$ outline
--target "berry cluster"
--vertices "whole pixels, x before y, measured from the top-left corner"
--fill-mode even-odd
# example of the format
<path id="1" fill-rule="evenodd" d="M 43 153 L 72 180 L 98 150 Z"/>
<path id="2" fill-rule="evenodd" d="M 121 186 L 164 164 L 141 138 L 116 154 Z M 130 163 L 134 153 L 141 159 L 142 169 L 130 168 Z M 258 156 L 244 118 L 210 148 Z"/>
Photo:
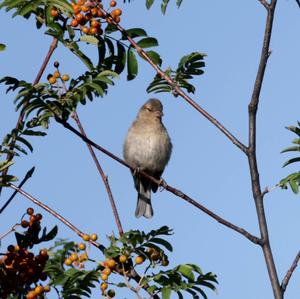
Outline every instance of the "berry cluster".
<path id="1" fill-rule="evenodd" d="M 59 62 L 57 61 L 54 62 L 54 68 L 55 66 L 56 70 L 53 74 L 49 74 L 47 77 L 48 82 L 52 85 L 56 84 L 58 79 L 59 79 L 63 82 L 65 82 L 69 80 L 70 78 L 68 74 L 61 75 L 61 73 L 59 71 Z"/>
<path id="2" fill-rule="evenodd" d="M 74 28 L 79 26 L 82 33 L 92 35 L 100 35 L 104 32 L 101 28 L 101 24 L 104 22 L 111 24 L 112 23 L 111 18 L 117 23 L 121 21 L 120 17 L 122 14 L 122 10 L 117 8 L 112 10 L 109 14 L 103 11 L 103 7 L 102 0 L 79 0 L 76 2 L 72 2 L 73 9 L 74 15 L 72 20 L 70 24 Z M 117 2 L 112 0 L 110 3 L 110 7 L 112 8 L 116 6 Z"/>
<path id="3" fill-rule="evenodd" d="M 146 254 L 151 262 L 157 264 L 161 264 L 163 266 L 167 266 L 169 265 L 169 261 L 167 256 L 162 252 L 164 251 L 159 251 L 154 248 L 150 247 L 149 247 L 146 252 Z"/>
<path id="4" fill-rule="evenodd" d="M 33 240 L 40 230 L 40 221 L 42 218 L 42 214 L 34 214 L 34 211 L 31 207 L 27 209 L 28 220 L 23 219 L 21 222 L 21 226 L 28 229 L 24 234 L 29 241 L 28 244 L 24 243 L 24 246 L 18 245 L 9 245 L 6 252 L 2 254 L 3 256 L 0 260 L 0 298 L 7 298 L 11 294 L 17 291 L 20 292 L 30 289 L 31 284 L 36 283 L 40 280 L 43 281 L 47 280 L 47 275 L 44 271 L 45 265 L 49 257 L 46 249 L 43 249 L 36 255 L 28 250 L 27 245 L 31 246 L 34 244 Z M 51 287 L 47 286 L 44 287 L 40 286 L 26 294 L 28 299 L 32 299 L 45 292 L 49 291 Z"/>
<path id="5" fill-rule="evenodd" d="M 78 243 L 76 247 L 76 251 L 72 253 L 65 259 L 64 263 L 66 266 L 70 266 L 72 265 L 79 268 L 79 269 L 83 269 L 85 267 L 84 264 L 88 259 L 88 254 L 86 250 L 86 244 L 84 243 Z M 90 241 L 96 241 L 98 238 L 97 234 L 87 235 L 89 234 L 84 234 L 82 238 L 83 238 L 83 240 L 87 242 Z M 82 253 L 80 253 L 80 251 L 85 251 Z"/>

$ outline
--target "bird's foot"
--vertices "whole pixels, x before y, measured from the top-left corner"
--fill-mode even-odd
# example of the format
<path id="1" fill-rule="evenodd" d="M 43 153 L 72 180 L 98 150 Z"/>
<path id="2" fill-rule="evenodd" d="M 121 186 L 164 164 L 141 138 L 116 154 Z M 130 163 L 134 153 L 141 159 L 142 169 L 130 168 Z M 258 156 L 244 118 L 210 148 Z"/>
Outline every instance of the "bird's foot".
<path id="1" fill-rule="evenodd" d="M 167 186 L 167 183 L 166 182 L 162 177 L 159 181 L 159 191 L 161 192 L 165 190 Z"/>
<path id="2" fill-rule="evenodd" d="M 140 171 L 140 167 L 136 167 L 133 171 L 133 176 L 135 176 L 139 175 Z"/>

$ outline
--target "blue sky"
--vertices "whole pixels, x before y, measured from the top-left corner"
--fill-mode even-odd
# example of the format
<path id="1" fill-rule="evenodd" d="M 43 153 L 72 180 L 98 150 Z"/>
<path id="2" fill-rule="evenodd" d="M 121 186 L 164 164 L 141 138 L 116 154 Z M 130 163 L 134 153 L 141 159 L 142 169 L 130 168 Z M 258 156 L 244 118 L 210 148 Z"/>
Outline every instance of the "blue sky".
<path id="1" fill-rule="evenodd" d="M 195 51 L 207 53 L 205 73 L 193 81 L 197 89 L 193 98 L 244 143 L 247 143 L 248 105 L 252 90 L 260 55 L 265 19 L 265 10 L 258 1 L 195 1 L 184 0 L 181 8 L 177 9 L 174 3 L 170 3 L 166 16 L 161 15 L 158 0 L 150 11 L 146 10 L 144 0 L 137 0 L 129 4 L 119 3 L 123 10 L 122 26 L 126 28 L 140 27 L 159 40 L 158 51 L 163 59 L 163 68 L 176 65 L 182 56 Z M 150 230 L 166 224 L 175 230 L 170 240 L 174 246 L 174 251 L 169 257 L 172 265 L 189 262 L 199 264 L 205 272 L 211 271 L 217 274 L 219 282 L 218 293 L 209 292 L 209 298 L 232 299 L 249 299 L 272 298 L 272 293 L 261 249 L 236 233 L 222 226 L 198 210 L 166 191 L 153 194 L 154 218 L 150 220 L 134 218 L 136 194 L 129 171 L 101 153 L 97 153 L 102 166 L 109 179 L 125 230 L 133 229 Z M 174 148 L 171 160 L 163 176 L 167 183 L 183 191 L 213 211 L 258 236 L 258 225 L 250 185 L 249 172 L 246 157 L 211 124 L 180 98 L 174 98 L 168 94 L 156 95 L 164 104 L 164 122 L 172 139 Z M 105 243 L 105 235 L 117 231 L 103 185 L 84 144 L 76 137 L 52 121 L 47 137 L 32 139 L 35 151 L 27 157 L 17 158 L 14 173 L 20 177 L 32 166 L 36 166 L 36 171 L 32 179 L 26 183 L 24 189 L 44 202 L 86 232 L 96 232 Z M 299 36 L 300 12 L 294 0 L 278 1 L 271 44 L 272 54 L 269 60 L 259 106 L 257 152 L 262 188 L 274 186 L 284 176 L 298 170 L 297 165 L 281 168 L 290 155 L 279 154 L 281 150 L 289 145 L 294 136 L 283 127 L 295 124 L 299 117 L 299 95 L 300 43 Z M 146 62 L 139 60 L 139 76 L 134 80 L 127 83 L 125 73 L 109 91 L 108 95 L 84 106 L 79 107 L 78 112 L 89 137 L 118 156 L 122 156 L 122 146 L 128 128 L 135 117 L 138 109 L 151 96 L 145 92 L 155 73 Z M 1 43 L 7 44 L 7 50 L 0 53 L 0 77 L 8 75 L 32 82 L 48 49 L 52 38 L 36 30 L 33 22 L 28 22 L 21 18 L 11 19 L 11 15 L 0 11 Z M 299 225 L 300 198 L 291 192 L 276 189 L 265 197 L 266 214 L 269 226 L 271 243 L 280 279 L 282 279 L 300 247 Z M 14 112 L 13 94 L 5 95 L 5 88 L 0 85 L 0 136 L 4 136 L 15 124 L 18 114 Z M 86 69 L 68 50 L 59 45 L 45 74 L 53 71 L 52 64 L 56 59 L 60 61 L 62 73 L 75 77 Z M 9 229 L 29 205 L 26 199 L 18 196 L 0 218 L 1 233 Z M 296 270 L 286 293 L 286 298 L 298 298 L 300 270 Z M 78 237 L 67 228 L 59 224 L 59 236 L 78 241 Z M 43 211 L 44 225 L 52 226 L 58 221 Z M 91 45 L 85 48 L 88 54 L 95 58 L 95 47 Z M 7 189 L 3 194 L 3 202 L 11 193 Z"/>

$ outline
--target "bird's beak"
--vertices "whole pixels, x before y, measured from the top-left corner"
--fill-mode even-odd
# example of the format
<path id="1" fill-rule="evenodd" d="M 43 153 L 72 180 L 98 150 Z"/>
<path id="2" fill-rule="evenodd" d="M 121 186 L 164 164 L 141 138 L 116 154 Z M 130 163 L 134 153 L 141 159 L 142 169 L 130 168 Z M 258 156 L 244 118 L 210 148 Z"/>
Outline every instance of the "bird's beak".
<path id="1" fill-rule="evenodd" d="M 162 111 L 155 111 L 155 116 L 158 118 L 162 118 L 163 114 L 164 115 Z"/>

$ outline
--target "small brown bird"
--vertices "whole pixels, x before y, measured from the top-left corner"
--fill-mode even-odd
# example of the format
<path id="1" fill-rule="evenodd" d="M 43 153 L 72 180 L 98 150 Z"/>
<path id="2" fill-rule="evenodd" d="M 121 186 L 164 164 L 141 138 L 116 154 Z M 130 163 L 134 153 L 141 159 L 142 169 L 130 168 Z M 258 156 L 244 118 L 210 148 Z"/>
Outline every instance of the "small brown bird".
<path id="1" fill-rule="evenodd" d="M 144 171 L 159 180 L 170 158 L 172 149 L 172 144 L 166 129 L 162 123 L 163 107 L 162 103 L 157 99 L 150 99 L 141 107 L 135 120 L 129 129 L 125 140 L 123 152 L 125 161 L 138 170 Z M 135 187 L 138 193 L 137 205 L 136 207 L 135 216 L 138 217 L 143 216 L 150 219 L 153 215 L 153 211 L 151 203 L 151 191 L 156 192 L 158 188 L 158 185 L 139 175 L 137 171 L 132 171 Z"/>

